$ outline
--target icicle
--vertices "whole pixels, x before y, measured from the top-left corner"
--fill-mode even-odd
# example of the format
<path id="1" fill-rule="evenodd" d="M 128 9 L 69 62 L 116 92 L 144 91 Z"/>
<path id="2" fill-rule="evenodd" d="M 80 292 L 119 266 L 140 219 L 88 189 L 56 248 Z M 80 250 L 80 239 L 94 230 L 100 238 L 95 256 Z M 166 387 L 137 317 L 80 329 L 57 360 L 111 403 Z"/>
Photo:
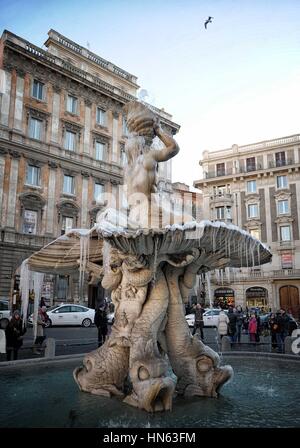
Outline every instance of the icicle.
<path id="1" fill-rule="evenodd" d="M 153 269 L 153 282 L 157 281 L 156 280 L 157 261 L 158 255 L 158 236 L 154 236 L 154 252 Z"/>
<path id="2" fill-rule="evenodd" d="M 211 288 L 211 284 L 210 271 L 209 271 L 207 273 L 206 271 L 206 276 L 207 286 L 209 300 L 210 306 L 211 309 L 213 306 L 212 299 Z"/>
<path id="3" fill-rule="evenodd" d="M 88 259 L 89 249 L 90 235 L 88 234 L 81 234 L 80 237 L 80 256 L 79 277 L 79 295 L 81 300 L 83 301 L 84 297 L 84 285 L 86 266 Z"/>
<path id="4" fill-rule="evenodd" d="M 33 323 L 33 333 L 34 341 L 35 341 L 37 334 L 37 328 L 38 310 L 41 296 L 41 292 L 44 278 L 44 274 L 42 273 L 37 272 L 33 272 L 32 277 L 33 281 L 34 297 L 34 302 Z"/>
<path id="5" fill-rule="evenodd" d="M 26 259 L 21 263 L 20 282 L 21 304 L 21 313 L 23 320 L 23 325 L 27 327 L 27 315 L 28 311 L 29 293 L 29 278 L 30 274 L 28 266 L 28 259 Z"/>

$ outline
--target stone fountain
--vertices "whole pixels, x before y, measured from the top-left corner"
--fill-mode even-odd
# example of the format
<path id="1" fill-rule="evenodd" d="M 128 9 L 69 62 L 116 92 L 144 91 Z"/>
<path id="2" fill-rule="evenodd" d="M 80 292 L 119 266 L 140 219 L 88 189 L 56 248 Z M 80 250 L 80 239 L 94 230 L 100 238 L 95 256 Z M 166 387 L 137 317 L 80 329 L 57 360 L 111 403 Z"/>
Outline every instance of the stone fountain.
<path id="1" fill-rule="evenodd" d="M 103 287 L 110 291 L 115 308 L 115 320 L 110 337 L 103 346 L 85 356 L 83 365 L 74 369 L 74 378 L 82 391 L 98 395 L 121 397 L 125 403 L 151 412 L 171 410 L 174 393 L 186 397 L 217 397 L 221 386 L 231 378 L 233 371 L 229 365 L 221 366 L 219 355 L 191 334 L 185 318 L 184 305 L 187 301 L 197 275 L 215 269 L 256 265 L 270 262 L 271 255 L 267 248 L 247 233 L 233 226 L 205 221 L 197 222 L 187 214 L 178 215 L 166 204 L 162 202 L 157 187 L 157 169 L 159 163 L 167 161 L 179 152 L 179 147 L 173 137 L 163 130 L 157 117 L 150 109 L 140 102 L 134 101 L 125 106 L 129 136 L 125 147 L 127 162 L 124 171 L 124 182 L 128 206 L 125 211 L 109 207 L 98 216 L 95 231 L 103 246 L 103 266 L 89 261 L 84 266 L 94 279 L 101 280 Z M 158 139 L 164 146 L 158 150 L 154 144 Z"/>

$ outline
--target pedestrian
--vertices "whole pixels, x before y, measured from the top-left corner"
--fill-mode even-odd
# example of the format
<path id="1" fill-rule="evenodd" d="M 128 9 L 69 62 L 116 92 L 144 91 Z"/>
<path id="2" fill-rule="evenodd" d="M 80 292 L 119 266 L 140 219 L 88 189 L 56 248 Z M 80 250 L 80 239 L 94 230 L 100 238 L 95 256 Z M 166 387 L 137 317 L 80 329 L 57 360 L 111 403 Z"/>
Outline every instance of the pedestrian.
<path id="1" fill-rule="evenodd" d="M 244 316 L 243 325 L 243 329 L 245 334 L 248 334 L 248 329 L 250 317 L 248 313 L 247 313 L 245 317 Z"/>
<path id="2" fill-rule="evenodd" d="M 257 322 L 257 326 L 256 337 L 255 335 L 256 339 L 256 342 L 260 342 L 260 338 L 261 326 L 261 321 L 259 316 L 257 312 L 255 312 L 255 317 Z"/>
<path id="3" fill-rule="evenodd" d="M 33 353 L 36 354 L 41 354 L 41 352 L 39 349 L 42 345 L 46 337 L 44 334 L 45 320 L 46 322 L 45 313 L 45 309 L 46 307 L 41 308 L 40 306 L 38 310 L 37 323 L 37 327 L 36 340 L 35 338 Z"/>
<path id="4" fill-rule="evenodd" d="M 277 343 L 277 339 L 278 325 L 276 321 L 276 317 L 274 313 L 273 312 L 270 316 L 269 321 L 269 326 L 271 337 L 272 350 L 276 350 L 278 347 Z"/>
<path id="5" fill-rule="evenodd" d="M 257 325 L 257 321 L 254 313 L 250 315 L 252 316 L 251 317 L 249 321 L 248 332 L 249 330 L 249 336 L 250 342 L 256 342 Z"/>
<path id="6" fill-rule="evenodd" d="M 108 331 L 108 324 L 107 317 L 106 308 L 107 307 L 103 306 L 102 307 L 98 307 L 95 313 L 94 322 L 98 329 L 98 347 L 99 347 L 104 344 Z"/>
<path id="7" fill-rule="evenodd" d="M 203 315 L 205 311 L 203 305 L 198 303 L 193 308 L 195 315 L 194 327 L 192 335 L 193 334 L 194 336 L 199 328 L 200 332 L 200 335 L 202 340 L 204 340 L 204 334 L 203 330 L 204 326 Z"/>
<path id="8" fill-rule="evenodd" d="M 217 328 L 221 341 L 223 337 L 224 336 L 228 334 L 228 329 L 229 319 L 228 317 L 223 310 L 219 312 Z"/>
<path id="9" fill-rule="evenodd" d="M 27 330 L 23 325 L 23 321 L 21 317 L 20 313 L 17 309 L 13 314 L 13 315 L 7 326 L 5 331 L 6 341 L 6 347 L 7 361 L 10 361 L 13 352 L 13 359 L 17 361 L 18 355 L 18 351 L 23 343 L 23 336 Z"/>
<path id="10" fill-rule="evenodd" d="M 276 337 L 277 339 L 278 351 L 282 353 L 284 352 L 284 345 L 285 337 L 288 336 L 289 330 L 289 324 L 290 318 L 286 312 L 283 308 L 281 308 L 276 317 L 276 322 L 278 326 Z"/>
<path id="11" fill-rule="evenodd" d="M 40 301 L 40 305 L 41 309 L 42 307 L 46 307 L 46 305 L 44 297 L 41 297 Z"/>
<path id="12" fill-rule="evenodd" d="M 231 307 L 229 307 L 228 314 L 229 323 L 228 330 L 229 330 L 228 333 L 231 339 L 232 344 L 233 343 L 236 342 L 237 328 L 237 317 L 236 310 Z"/>
<path id="13" fill-rule="evenodd" d="M 236 326 L 237 330 L 237 342 L 240 343 L 241 341 L 241 336 L 243 324 L 244 319 L 243 318 L 243 313 L 240 311 L 239 310 L 236 314 L 237 318 Z"/>

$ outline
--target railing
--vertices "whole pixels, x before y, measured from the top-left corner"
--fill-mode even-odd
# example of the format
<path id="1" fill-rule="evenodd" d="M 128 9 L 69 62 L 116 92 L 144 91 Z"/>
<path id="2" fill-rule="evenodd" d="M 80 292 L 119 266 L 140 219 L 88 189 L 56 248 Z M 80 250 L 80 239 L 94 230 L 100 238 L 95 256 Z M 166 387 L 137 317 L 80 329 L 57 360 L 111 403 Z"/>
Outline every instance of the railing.
<path id="1" fill-rule="evenodd" d="M 18 244 L 21 245 L 38 247 L 42 247 L 49 243 L 55 239 L 55 237 L 51 238 L 43 236 L 37 235 L 22 234 L 13 231 L 5 230 L 1 232 L 1 242 L 8 243 Z"/>
<path id="2" fill-rule="evenodd" d="M 89 50 L 77 44 L 64 36 L 53 30 L 52 29 L 49 33 L 50 38 L 54 39 L 67 48 L 70 49 L 76 53 L 86 57 L 93 62 L 105 69 L 116 74 L 121 77 L 132 82 L 135 82 L 136 78 L 135 76 L 127 72 L 119 67 L 108 61 L 95 54 Z"/>
<path id="3" fill-rule="evenodd" d="M 215 284 L 220 285 L 228 284 L 237 282 L 253 280 L 253 279 L 260 280 L 258 279 L 287 278 L 285 277 L 294 278 L 300 278 L 300 269 L 281 269 L 277 270 L 268 271 L 258 270 L 253 270 L 246 273 L 235 272 L 231 271 L 228 276 L 224 275 L 221 279 L 214 273 L 212 273 L 212 280 Z"/>
<path id="4" fill-rule="evenodd" d="M 222 193 L 220 194 L 216 194 L 211 196 L 210 199 L 214 201 L 223 200 L 232 200 L 233 196 L 231 193 Z"/>
<path id="5" fill-rule="evenodd" d="M 232 169 L 228 169 L 223 171 L 215 172 L 217 171 L 211 171 L 205 172 L 204 170 L 204 179 L 209 179 L 218 177 L 233 176 L 241 174 L 246 174 L 252 172 L 265 170 L 274 168 L 287 167 L 295 164 L 295 162 L 291 159 L 289 159 L 289 160 L 277 162 L 271 161 L 273 162 L 268 162 L 268 167 L 264 168 L 265 167 L 261 164 L 257 164 L 256 166 L 249 166 L 245 168 L 241 167 L 240 167 L 234 171 Z"/>

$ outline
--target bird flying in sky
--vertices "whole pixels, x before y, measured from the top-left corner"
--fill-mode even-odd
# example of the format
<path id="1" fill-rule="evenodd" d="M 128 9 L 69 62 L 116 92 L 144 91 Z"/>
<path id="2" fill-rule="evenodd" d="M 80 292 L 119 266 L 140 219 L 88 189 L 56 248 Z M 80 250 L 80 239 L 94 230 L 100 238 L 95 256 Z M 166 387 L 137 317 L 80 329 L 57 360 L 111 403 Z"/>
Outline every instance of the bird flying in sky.
<path id="1" fill-rule="evenodd" d="M 212 21 L 213 17 L 209 16 L 207 20 L 206 20 L 204 24 L 205 28 L 206 30 L 207 28 L 208 23 L 212 23 Z"/>

